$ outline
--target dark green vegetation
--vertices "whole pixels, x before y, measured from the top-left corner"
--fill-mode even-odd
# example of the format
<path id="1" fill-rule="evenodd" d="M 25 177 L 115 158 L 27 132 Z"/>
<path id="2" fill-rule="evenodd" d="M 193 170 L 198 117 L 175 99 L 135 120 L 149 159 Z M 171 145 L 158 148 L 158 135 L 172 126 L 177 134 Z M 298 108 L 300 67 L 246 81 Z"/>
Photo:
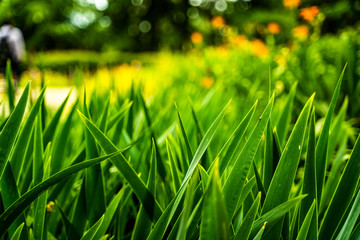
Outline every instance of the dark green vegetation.
<path id="1" fill-rule="evenodd" d="M 9 89 L 9 116 L 1 115 L 0 151 L 1 197 L 0 234 L 3 239 L 220 239 L 358 239 L 360 235 L 359 209 L 360 147 L 359 137 L 346 117 L 349 102 L 346 98 L 341 104 L 338 100 L 344 85 L 344 69 L 333 91 L 331 101 L 326 104 L 324 118 L 316 111 L 316 94 L 308 95 L 304 101 L 295 102 L 299 95 L 295 83 L 289 93 L 278 97 L 269 89 L 266 97 L 257 101 L 240 101 L 236 98 L 229 102 L 219 87 L 209 90 L 205 96 L 199 91 L 192 103 L 180 94 L 175 106 L 165 94 L 156 95 L 150 104 L 135 85 L 127 94 L 119 94 L 115 88 L 100 95 L 97 91 L 82 96 L 69 107 L 68 96 L 56 111 L 46 108 L 45 87 L 34 101 L 29 101 L 30 83 L 26 85 L 16 105 Z M 7 77 L 11 87 L 10 73 Z"/>

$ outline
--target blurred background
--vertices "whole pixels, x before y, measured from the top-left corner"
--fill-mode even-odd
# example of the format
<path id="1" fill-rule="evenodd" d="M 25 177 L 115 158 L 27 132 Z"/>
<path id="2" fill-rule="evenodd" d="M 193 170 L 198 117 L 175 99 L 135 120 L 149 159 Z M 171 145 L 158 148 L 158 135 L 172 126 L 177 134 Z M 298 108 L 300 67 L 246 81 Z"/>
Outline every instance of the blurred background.
<path id="1" fill-rule="evenodd" d="M 342 90 L 342 100 L 347 96 L 351 102 L 349 109 L 350 117 L 360 112 L 360 104 L 358 100 L 360 93 L 360 34 L 360 0 L 354 0 L 265 0 L 164 0 L 160 1 L 148 0 L 51 0 L 2 0 L 0 4 L 0 23 L 10 19 L 22 30 L 26 44 L 27 53 L 24 65 L 26 69 L 21 77 L 20 86 L 30 80 L 39 85 L 41 81 L 51 87 L 70 87 L 76 85 L 80 90 L 84 83 L 90 88 L 100 84 L 115 87 L 127 91 L 133 82 L 141 82 L 146 95 L 150 95 L 159 90 L 164 94 L 164 89 L 168 89 L 165 95 L 175 97 L 180 94 L 170 87 L 181 85 L 190 98 L 200 91 L 208 92 L 211 88 L 216 88 L 232 97 L 246 95 L 249 102 L 255 99 L 267 97 L 269 73 L 272 80 L 272 88 L 280 97 L 282 93 L 287 93 L 294 83 L 298 82 L 298 102 L 303 103 L 313 92 L 317 92 L 317 98 L 320 103 L 317 109 L 320 114 L 325 113 L 337 81 L 344 66 L 348 63 Z"/>

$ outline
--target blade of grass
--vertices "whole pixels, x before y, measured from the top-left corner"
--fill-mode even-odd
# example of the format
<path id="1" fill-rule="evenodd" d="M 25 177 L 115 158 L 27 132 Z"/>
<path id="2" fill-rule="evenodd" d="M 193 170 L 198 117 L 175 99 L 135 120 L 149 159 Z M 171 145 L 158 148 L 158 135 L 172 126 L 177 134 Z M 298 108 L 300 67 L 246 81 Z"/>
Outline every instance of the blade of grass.
<path id="1" fill-rule="evenodd" d="M 196 169 L 201 159 L 212 139 L 219 125 L 225 114 L 225 112 L 230 102 L 229 102 L 220 113 L 214 121 L 204 136 L 200 144 L 195 153 L 188 170 L 184 178 L 179 190 L 172 200 L 168 205 L 158 221 L 156 223 L 148 238 L 146 239 L 153 240 L 161 239 L 170 223 L 177 209 L 184 194 L 191 177 Z"/>
<path id="2" fill-rule="evenodd" d="M 274 93 L 259 119 L 257 124 L 248 140 L 243 148 L 241 152 L 237 157 L 232 168 L 230 173 L 224 184 L 223 189 L 224 198 L 226 202 L 228 216 L 230 221 L 234 215 L 238 201 L 244 186 L 245 180 L 258 147 L 261 141 L 261 138 L 264 132 L 270 117 L 274 100 Z"/>
<path id="3" fill-rule="evenodd" d="M 181 182 L 179 175 L 179 171 L 175 161 L 175 156 L 170 146 L 169 145 L 168 139 L 166 139 L 166 143 L 167 153 L 169 158 L 171 175 L 172 176 L 174 192 L 178 192 L 176 191 L 180 188 Z"/>
<path id="4" fill-rule="evenodd" d="M 157 220 L 163 212 L 154 197 L 150 191 L 145 185 L 141 179 L 130 165 L 124 156 L 121 153 L 120 155 L 112 159 L 112 163 L 117 167 L 120 172 L 128 182 L 131 187 L 141 203 L 143 204 L 145 209 L 149 216 L 153 220 Z M 78 111 L 82 121 L 106 153 L 110 153 L 118 151 L 117 147 L 113 143 L 88 119 L 82 114 Z"/>
<path id="5" fill-rule="evenodd" d="M 315 199 L 317 199 L 317 192 L 316 188 L 317 186 L 316 182 L 315 155 L 316 157 L 315 150 L 316 143 L 315 136 L 315 107 L 314 107 L 311 114 L 310 119 L 310 126 L 308 143 L 304 174 L 302 194 L 307 194 L 308 196 L 301 202 L 300 215 L 300 222 L 303 222 L 307 215 L 313 203 L 311 202 Z M 310 224 L 310 229 L 308 235 L 310 239 L 317 239 L 318 231 L 318 221 L 317 206 L 315 211 L 313 215 L 313 221 L 311 225 Z"/>
<path id="6" fill-rule="evenodd" d="M 262 215 L 257 219 L 255 221 L 253 224 L 251 231 L 250 237 L 253 237 L 260 229 L 263 225 L 265 223 L 269 224 L 270 229 L 275 224 L 288 212 L 299 203 L 302 199 L 306 197 L 306 195 L 302 195 L 295 198 L 289 200 L 279 205 L 266 213 Z"/>
<path id="7" fill-rule="evenodd" d="M 62 103 L 52 118 L 48 126 L 46 126 L 46 127 L 43 134 L 43 140 L 44 146 L 47 146 L 48 143 L 53 140 L 54 135 L 60 119 L 62 113 L 69 98 L 71 94 L 71 92 L 70 90 L 67 96 Z"/>
<path id="8" fill-rule="evenodd" d="M 325 173 L 327 166 L 328 159 L 327 158 L 329 139 L 329 134 L 330 126 L 332 118 L 335 108 L 337 99 L 339 95 L 340 90 L 342 81 L 346 67 L 346 64 L 337 83 L 332 99 L 330 103 L 329 109 L 326 115 L 324 124 L 319 138 L 317 143 L 316 150 L 316 168 L 317 190 L 317 197 L 318 205 L 320 204 L 325 178 Z"/>
<path id="9" fill-rule="evenodd" d="M 35 103 L 32 108 L 30 113 L 20 133 L 17 141 L 14 147 L 14 151 L 9 160 L 12 166 L 12 167 L 17 184 L 18 183 L 20 178 L 20 173 L 22 173 L 26 152 L 31 138 L 30 136 L 35 122 L 35 119 L 38 114 L 41 104 L 42 103 L 45 91 L 45 87 L 41 92 Z"/>
<path id="10" fill-rule="evenodd" d="M 139 240 L 146 239 L 151 230 L 152 222 L 148 215 L 146 213 L 142 205 L 141 205 L 138 213 L 133 232 L 131 238 L 131 240 Z M 151 159 L 150 172 L 148 177 L 147 186 L 151 192 L 155 195 L 156 189 L 156 172 L 157 163 L 155 143 L 153 141 Z"/>
<path id="11" fill-rule="evenodd" d="M 65 178 L 70 176 L 88 167 L 92 166 L 112 157 L 114 157 L 121 153 L 118 150 L 117 152 L 104 156 L 94 159 L 85 161 L 81 163 L 76 164 L 65 169 L 53 175 L 44 181 L 43 181 L 27 192 L 19 198 L 9 207 L 0 215 L 0 237 L 2 237 L 11 224 L 30 204 L 44 192 L 52 186 L 61 181 Z"/>
<path id="12" fill-rule="evenodd" d="M 25 223 L 23 222 L 16 230 L 13 236 L 12 236 L 11 240 L 19 240 L 23 229 Z"/>
<path id="13" fill-rule="evenodd" d="M 211 175 L 210 176 L 210 181 L 207 189 L 205 192 L 204 201 L 202 211 L 202 219 L 200 227 L 200 239 L 229 239 L 230 237 L 229 225 L 228 224 L 229 220 L 228 220 L 226 208 L 222 193 L 221 194 L 220 176 L 218 164 L 218 159 L 217 159 Z"/>
<path id="14" fill-rule="evenodd" d="M 119 205 L 120 201 L 125 194 L 128 188 L 127 187 L 123 187 L 116 195 L 110 203 L 107 208 L 104 215 L 104 220 L 100 226 L 98 230 L 93 238 L 95 240 L 100 239 L 106 232 L 117 209 Z"/>
<path id="15" fill-rule="evenodd" d="M 267 222 L 265 222 L 261 228 L 253 239 L 254 240 L 260 240 L 262 236 L 266 226 Z"/>
<path id="16" fill-rule="evenodd" d="M 305 217 L 296 239 L 297 240 L 304 240 L 309 239 L 310 235 L 309 236 L 309 231 L 311 224 L 312 222 L 313 224 L 313 215 L 315 211 L 316 207 L 316 199 L 314 199 L 312 204 Z"/>
<path id="17" fill-rule="evenodd" d="M 9 107 L 11 113 L 14 109 L 15 105 L 15 92 L 13 84 L 12 74 L 11 63 L 9 59 L 8 58 L 6 65 L 6 69 L 5 76 L 7 84 L 7 90 L 9 102 Z"/>
<path id="18" fill-rule="evenodd" d="M 102 224 L 104 220 L 104 216 L 106 215 L 102 215 L 102 216 L 84 235 L 80 240 L 93 240 L 95 235 L 99 229 Z"/>
<path id="19" fill-rule="evenodd" d="M 300 158 L 302 148 L 306 130 L 308 120 L 312 104 L 314 97 L 314 93 L 309 99 L 301 112 L 292 132 L 283 152 L 280 159 L 269 187 L 262 211 L 263 214 L 267 212 L 282 203 L 288 200 L 291 189 L 293 183 Z M 278 238 L 282 228 L 278 227 L 278 233 L 274 232 L 271 236 L 275 238 Z"/>
<path id="20" fill-rule="evenodd" d="M 28 83 L 25 88 L 15 108 L 14 109 L 0 134 L 0 179 L 1 179 L 11 151 L 14 144 L 19 131 L 20 127 L 24 114 L 27 105 L 30 86 L 30 83 Z"/>
<path id="21" fill-rule="evenodd" d="M 182 136 L 183 139 L 185 143 L 187 155 L 189 162 L 193 157 L 193 152 L 191 148 L 189 140 L 186 132 L 183 123 L 180 113 L 176 104 L 174 102 L 177 113 L 179 123 Z"/>
<path id="22" fill-rule="evenodd" d="M 359 134 L 349 160 L 347 163 L 338 185 L 336 189 L 335 193 L 325 214 L 324 219 L 320 227 L 319 239 L 330 239 L 333 234 L 343 215 L 345 211 L 350 203 L 356 188 L 360 173 L 360 165 L 358 164 L 358 160 L 360 157 L 360 134 Z"/>
<path id="23" fill-rule="evenodd" d="M 243 220 L 242 224 L 241 224 L 239 229 L 234 238 L 234 240 L 246 240 L 249 238 L 251 229 L 257 213 L 260 205 L 261 196 L 261 192 L 260 191 L 254 202 L 247 213 Z"/>

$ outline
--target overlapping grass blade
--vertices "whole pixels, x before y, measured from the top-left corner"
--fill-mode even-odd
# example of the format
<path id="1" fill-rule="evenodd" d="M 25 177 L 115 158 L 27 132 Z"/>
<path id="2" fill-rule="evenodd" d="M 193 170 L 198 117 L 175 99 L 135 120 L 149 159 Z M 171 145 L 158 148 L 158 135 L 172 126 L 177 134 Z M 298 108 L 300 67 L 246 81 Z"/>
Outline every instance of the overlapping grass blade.
<path id="1" fill-rule="evenodd" d="M 337 237 L 336 240 L 345 240 L 349 239 L 353 229 L 355 225 L 360 214 L 360 191 L 359 189 L 355 199 L 355 200 L 349 214 L 346 219 L 346 221 L 342 227 L 340 232 Z"/>
<path id="2" fill-rule="evenodd" d="M 184 194 L 191 177 L 196 169 L 201 159 L 212 139 L 219 125 L 225 114 L 225 112 L 230 102 L 229 102 L 220 113 L 208 129 L 195 153 L 188 170 L 183 180 L 179 190 L 172 200 L 168 205 L 158 221 L 156 223 L 148 238 L 146 239 L 153 240 L 161 239 L 170 223 L 177 209 Z"/>
<path id="3" fill-rule="evenodd" d="M 230 220 L 231 220 L 235 212 L 238 201 L 244 186 L 245 180 L 252 163 L 254 157 L 258 147 L 261 141 L 261 137 L 264 132 L 270 117 L 274 100 L 274 93 L 268 104 L 260 117 L 256 126 L 252 132 L 251 135 L 242 150 L 235 161 L 231 171 L 229 175 L 224 184 L 223 189 L 224 198 L 226 202 L 227 212 Z"/>
<path id="4" fill-rule="evenodd" d="M 104 220 L 105 215 L 102 215 L 102 217 L 88 230 L 80 240 L 93 240 L 94 237 L 97 232 L 102 224 Z"/>
<path id="5" fill-rule="evenodd" d="M 21 131 L 14 147 L 14 150 L 9 160 L 11 164 L 16 181 L 18 183 L 23 168 L 25 157 L 29 142 L 30 142 L 31 136 L 30 136 L 33 129 L 34 123 L 44 97 L 45 89 L 45 87 L 41 92 L 35 103 L 32 108 L 30 113 Z"/>
<path id="6" fill-rule="evenodd" d="M 297 240 L 303 240 L 310 239 L 309 231 L 311 224 L 312 222 L 313 224 L 313 215 L 316 210 L 316 199 L 314 199 L 312 204 L 305 217 L 296 239 Z"/>
<path id="7" fill-rule="evenodd" d="M 254 240 L 260 240 L 261 239 L 267 223 L 266 221 L 258 232 L 253 239 Z"/>
<path id="8" fill-rule="evenodd" d="M 310 118 L 309 136 L 308 143 L 306 159 L 305 164 L 304 176 L 302 194 L 307 194 L 308 196 L 301 202 L 300 217 L 300 222 L 303 222 L 311 207 L 313 203 L 312 203 L 314 199 L 317 199 L 316 182 L 316 174 L 315 165 L 316 167 L 315 158 L 315 148 L 316 144 L 315 139 L 315 108 L 313 108 Z M 317 239 L 318 231 L 318 220 L 317 207 L 313 215 L 313 221 L 310 227 L 309 233 L 308 234 L 309 238 L 313 239 Z"/>
<path id="9" fill-rule="evenodd" d="M 291 112 L 293 109 L 293 104 L 295 96 L 297 86 L 297 82 L 295 82 L 291 88 L 286 101 L 284 108 L 283 108 L 279 118 L 276 125 L 277 130 L 279 139 L 281 144 L 285 143 L 286 136 L 288 132 L 290 122 L 291 118 Z"/>
<path id="10" fill-rule="evenodd" d="M 297 204 L 300 203 L 301 200 L 306 197 L 306 195 L 302 195 L 295 198 L 289 200 L 279 205 L 266 213 L 262 215 L 257 219 L 255 221 L 253 224 L 251 231 L 250 237 L 254 237 L 255 235 L 260 229 L 263 225 L 265 223 L 269 224 L 270 228 L 288 212 Z"/>
<path id="11" fill-rule="evenodd" d="M 146 239 L 146 238 L 150 232 L 151 231 L 152 221 L 146 213 L 144 209 L 143 205 L 141 205 L 139 210 L 131 238 L 133 240 L 139 240 Z M 151 161 L 150 168 L 150 172 L 148 176 L 147 186 L 151 192 L 155 195 L 156 189 L 156 179 L 157 165 L 156 160 L 157 162 L 155 145 L 153 142 L 152 148 Z"/>
<path id="12" fill-rule="evenodd" d="M 176 162 L 175 156 L 171 148 L 171 146 L 169 146 L 169 144 L 168 140 L 166 140 L 166 144 L 167 152 L 170 164 L 170 168 L 172 179 L 174 191 L 175 193 L 179 189 L 181 184 L 181 180 L 179 176 L 179 171 Z"/>
<path id="13" fill-rule="evenodd" d="M 317 200 L 319 205 L 321 200 L 324 182 L 325 180 L 325 172 L 327 168 L 327 164 L 328 162 L 327 158 L 329 139 L 329 134 L 330 126 L 332 118 L 335 108 L 337 99 L 339 95 L 342 81 L 344 75 L 346 64 L 337 83 L 329 108 L 329 109 L 326 115 L 324 124 L 319 138 L 317 143 L 316 150 L 316 168 L 317 190 Z"/>
<path id="14" fill-rule="evenodd" d="M 242 224 L 241 224 L 239 229 L 234 238 L 234 240 L 246 240 L 249 238 L 251 229 L 260 205 L 261 195 L 260 191 L 254 202 L 247 213 L 243 220 Z"/>
<path id="15" fill-rule="evenodd" d="M 24 114 L 27 105 L 30 87 L 30 83 L 28 83 L 25 88 L 17 104 L 6 123 L 0 134 L 0 178 L 1 180 L 6 165 L 8 161 L 8 158 L 12 149 L 19 131 L 20 127 Z"/>
<path id="16" fill-rule="evenodd" d="M 85 161 L 81 163 L 76 164 L 65 169 L 51 176 L 47 179 L 34 187 L 19 198 L 9 207 L 0 215 L 0 237 L 4 235 L 6 231 L 12 223 L 30 204 L 44 192 L 52 186 L 61 181 L 65 178 L 70 176 L 88 167 L 92 166 L 112 157 L 114 157 L 121 153 L 118 151 L 111 154 L 94 159 Z"/>
<path id="17" fill-rule="evenodd" d="M 202 219 L 200 229 L 200 239 L 206 239 L 204 240 L 213 239 L 230 239 L 230 231 L 228 222 L 229 222 L 226 209 L 225 202 L 222 193 L 221 194 L 220 176 L 218 167 L 218 163 L 216 163 L 212 173 L 210 176 L 211 179 L 205 192 L 204 201 L 202 211 Z M 215 160 L 217 162 L 219 161 Z"/>
<path id="18" fill-rule="evenodd" d="M 151 192 L 145 185 L 141 179 L 130 165 L 124 156 L 121 153 L 118 157 L 113 158 L 111 162 L 117 167 L 120 172 L 128 182 L 130 186 L 144 207 L 149 216 L 153 220 L 157 220 L 162 213 L 162 211 Z M 112 153 L 118 151 L 117 147 L 95 126 L 92 122 L 79 112 L 80 117 L 84 124 L 88 129 L 102 148 L 103 148 L 106 153 Z"/>
<path id="19" fill-rule="evenodd" d="M 12 236 L 11 240 L 20 240 L 21 234 L 25 223 L 22 223 L 16 230 L 13 236 Z"/>
<path id="20" fill-rule="evenodd" d="M 124 195 L 126 191 L 127 187 L 123 187 L 116 195 L 110 203 L 106 209 L 104 216 L 104 219 L 98 230 L 93 238 L 95 240 L 100 239 L 104 234 L 105 236 L 106 231 L 108 228 L 115 213 L 115 212 L 119 205 L 120 201 Z"/>
<path id="21" fill-rule="evenodd" d="M 359 134 L 349 160 L 347 163 L 338 185 L 335 193 L 325 214 L 324 219 L 320 227 L 319 239 L 330 239 L 334 233 L 340 221 L 344 217 L 343 215 L 350 203 L 354 193 L 356 190 L 357 183 L 359 179 L 360 173 L 360 165 L 358 164 L 358 160 L 360 157 L 360 134 Z"/>
<path id="22" fill-rule="evenodd" d="M 177 110 L 178 121 L 179 123 L 182 136 L 183 139 L 185 143 L 187 156 L 189 160 L 189 161 L 193 158 L 193 154 L 188 137 L 187 133 L 186 133 L 180 113 L 176 104 L 175 102 L 176 112 Z"/>

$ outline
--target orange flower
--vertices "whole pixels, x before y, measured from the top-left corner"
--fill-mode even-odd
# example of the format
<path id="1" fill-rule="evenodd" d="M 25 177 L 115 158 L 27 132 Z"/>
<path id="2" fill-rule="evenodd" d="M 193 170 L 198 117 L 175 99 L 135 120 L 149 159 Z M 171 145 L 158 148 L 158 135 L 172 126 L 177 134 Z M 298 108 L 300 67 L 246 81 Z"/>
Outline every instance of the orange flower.
<path id="1" fill-rule="evenodd" d="M 270 34 L 279 34 L 281 30 L 281 29 L 280 25 L 274 22 L 270 22 L 267 26 L 267 29 Z"/>
<path id="2" fill-rule="evenodd" d="M 291 9 L 299 6 L 301 2 L 301 0 L 283 0 L 283 4 L 286 8 L 290 8 Z"/>
<path id="3" fill-rule="evenodd" d="M 216 16 L 212 18 L 211 23 L 213 27 L 219 29 L 225 26 L 225 21 L 223 17 L 219 16 Z"/>
<path id="4" fill-rule="evenodd" d="M 203 42 L 203 38 L 202 34 L 198 32 L 195 32 L 191 34 L 191 41 L 195 44 L 199 44 Z"/>
<path id="5" fill-rule="evenodd" d="M 235 46 L 241 47 L 247 44 L 248 41 L 246 37 L 242 35 L 238 35 L 234 38 L 233 42 Z"/>
<path id="6" fill-rule="evenodd" d="M 208 88 L 212 87 L 214 83 L 214 80 L 212 78 L 208 77 L 204 77 L 202 80 L 202 83 L 201 83 L 203 87 Z"/>
<path id="7" fill-rule="evenodd" d="M 251 48 L 254 55 L 260 57 L 264 58 L 265 57 L 269 55 L 269 51 L 267 47 L 264 42 L 258 39 L 256 39 L 251 42 L 252 46 Z"/>
<path id="8" fill-rule="evenodd" d="M 300 12 L 299 16 L 303 18 L 305 20 L 309 22 L 312 22 L 319 13 L 320 11 L 318 7 L 316 6 L 311 6 L 313 7 L 305 8 L 301 9 Z"/>
<path id="9" fill-rule="evenodd" d="M 292 28 L 292 33 L 294 37 L 301 39 L 306 39 L 309 34 L 309 30 L 307 26 L 305 25 L 301 25 L 297 27 L 296 26 L 293 30 Z"/>

